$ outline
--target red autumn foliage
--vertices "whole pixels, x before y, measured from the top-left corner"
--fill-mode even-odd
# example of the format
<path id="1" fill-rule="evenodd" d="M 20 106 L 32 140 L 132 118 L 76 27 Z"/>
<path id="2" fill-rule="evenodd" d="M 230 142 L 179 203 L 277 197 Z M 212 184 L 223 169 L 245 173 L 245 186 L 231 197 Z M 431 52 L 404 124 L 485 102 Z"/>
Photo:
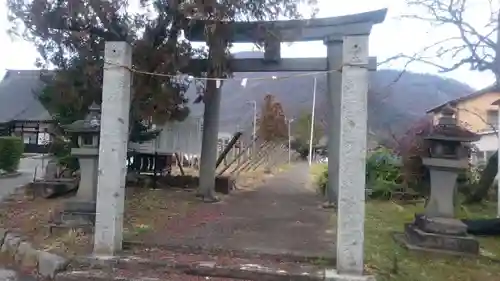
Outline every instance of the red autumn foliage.
<path id="1" fill-rule="evenodd" d="M 421 188 L 426 188 L 427 170 L 422 163 L 422 158 L 428 156 L 429 152 L 424 139 L 433 129 L 432 119 L 425 117 L 416 122 L 397 142 L 397 151 L 400 155 L 402 159 L 402 171 L 406 185 L 416 191 L 427 192 Z"/>

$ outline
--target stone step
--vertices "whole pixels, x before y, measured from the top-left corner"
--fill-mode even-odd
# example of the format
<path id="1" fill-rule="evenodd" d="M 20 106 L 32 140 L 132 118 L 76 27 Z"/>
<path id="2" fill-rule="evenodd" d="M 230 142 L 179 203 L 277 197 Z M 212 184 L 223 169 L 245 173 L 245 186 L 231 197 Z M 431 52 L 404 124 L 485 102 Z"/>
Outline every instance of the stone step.
<path id="1" fill-rule="evenodd" d="M 62 272 L 56 275 L 54 281 L 85 281 L 89 280 L 98 281 L 107 281 L 105 280 L 114 281 L 128 281 L 128 280 L 132 281 L 134 277 L 127 277 L 118 275 L 116 276 L 112 276 L 114 275 L 100 270 L 85 270 L 83 271 L 74 271 Z M 149 278 L 145 280 L 155 281 L 160 279 Z M 138 281 L 141 279 L 134 279 Z"/>
<path id="2" fill-rule="evenodd" d="M 74 260 L 73 266 L 81 271 L 65 272 L 57 275 L 56 281 L 105 280 L 121 280 L 125 281 L 132 280 L 138 281 L 143 280 L 205 280 L 219 281 L 234 280 L 283 281 L 317 281 L 324 280 L 325 268 L 308 264 L 279 262 L 273 262 L 261 260 L 259 264 L 246 260 L 239 259 L 235 262 L 212 260 L 199 260 L 194 256 L 190 256 L 188 260 L 168 259 L 152 259 L 129 256 L 122 257 L 104 258 L 91 257 Z M 183 279 L 177 277 L 183 275 Z"/>
<path id="3" fill-rule="evenodd" d="M 208 280 L 213 281 L 246 281 L 241 279 L 207 277 L 182 274 L 156 274 L 152 276 L 146 275 L 142 272 L 134 272 L 133 274 L 122 272 L 111 273 L 99 270 L 89 270 L 85 271 L 75 271 L 59 273 L 53 281 L 204 281 Z"/>

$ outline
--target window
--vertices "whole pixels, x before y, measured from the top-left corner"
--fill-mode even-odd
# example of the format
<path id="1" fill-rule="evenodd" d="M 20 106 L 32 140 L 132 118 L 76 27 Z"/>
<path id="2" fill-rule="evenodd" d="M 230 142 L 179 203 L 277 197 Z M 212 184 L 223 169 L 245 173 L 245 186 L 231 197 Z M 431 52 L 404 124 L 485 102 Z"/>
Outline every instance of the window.
<path id="1" fill-rule="evenodd" d="M 45 132 L 43 133 L 38 133 L 38 143 L 41 144 L 45 145 L 49 143 L 50 143 L 51 139 L 50 134 Z"/>
<path id="2" fill-rule="evenodd" d="M 22 135 L 23 141 L 26 144 L 37 144 L 37 141 L 38 137 L 37 133 L 24 132 Z"/>
<path id="3" fill-rule="evenodd" d="M 92 146 L 93 144 L 93 136 L 89 135 L 83 135 L 82 138 L 82 145 L 87 146 Z"/>
<path id="4" fill-rule="evenodd" d="M 487 120 L 488 126 L 492 126 L 497 129 L 498 129 L 498 110 L 488 110 L 487 113 Z M 486 128 L 489 130 L 492 128 Z"/>

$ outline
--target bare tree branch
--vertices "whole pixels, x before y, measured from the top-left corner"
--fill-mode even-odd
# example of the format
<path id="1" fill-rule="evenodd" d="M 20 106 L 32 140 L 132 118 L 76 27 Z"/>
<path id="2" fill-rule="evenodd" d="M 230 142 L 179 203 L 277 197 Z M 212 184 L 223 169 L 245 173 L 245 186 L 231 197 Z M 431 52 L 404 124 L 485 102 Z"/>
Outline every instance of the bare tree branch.
<path id="1" fill-rule="evenodd" d="M 436 27 L 443 26 L 453 26 L 458 33 L 454 36 L 441 40 L 425 48 L 420 52 L 412 56 L 403 55 L 399 55 L 399 58 L 407 59 L 411 62 L 416 61 L 431 65 L 439 69 L 440 72 L 451 72 L 463 66 L 468 66 L 471 70 L 482 71 L 490 71 L 495 74 L 498 82 L 500 76 L 497 64 L 499 52 L 497 42 L 497 38 L 493 38 L 498 31 L 498 13 L 495 9 L 492 0 L 488 1 L 490 10 L 490 14 L 483 17 L 489 19 L 488 25 L 481 27 L 476 26 L 465 20 L 465 12 L 468 8 L 468 4 L 473 2 L 470 0 L 406 0 L 408 6 L 415 8 L 421 8 L 426 12 L 423 14 L 418 14 L 402 15 L 403 18 L 419 20 L 427 22 Z M 448 57 L 455 61 L 450 65 L 444 65 L 436 62 L 436 59 L 442 59 Z M 434 52 L 431 56 L 427 55 L 428 52 Z"/>
<path id="2" fill-rule="evenodd" d="M 459 111 L 463 111 L 469 113 L 473 115 L 479 119 L 485 124 L 497 135 L 498 135 L 497 127 L 490 123 L 482 116 L 478 113 L 474 111 L 462 107 L 458 107 L 457 110 Z M 467 125 L 469 124 L 464 124 Z"/>

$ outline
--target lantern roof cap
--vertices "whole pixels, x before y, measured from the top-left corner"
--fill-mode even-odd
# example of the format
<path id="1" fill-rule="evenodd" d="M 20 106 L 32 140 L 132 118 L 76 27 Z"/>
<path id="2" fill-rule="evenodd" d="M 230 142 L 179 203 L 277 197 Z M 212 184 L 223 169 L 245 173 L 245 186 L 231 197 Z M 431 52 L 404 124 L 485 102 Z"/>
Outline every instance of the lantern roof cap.
<path id="1" fill-rule="evenodd" d="M 449 104 L 445 105 L 440 112 L 442 115 L 439 119 L 438 124 L 433 127 L 429 135 L 424 139 L 430 140 L 434 140 L 454 142 L 472 142 L 477 141 L 482 137 L 474 132 L 472 132 L 461 126 L 459 126 L 455 116 L 456 110 Z"/>
<path id="2" fill-rule="evenodd" d="M 77 120 L 72 123 L 68 125 L 64 126 L 64 128 L 67 132 L 76 133 L 99 133 L 100 131 L 101 108 L 95 101 L 88 107 L 88 113 L 83 120 Z"/>

